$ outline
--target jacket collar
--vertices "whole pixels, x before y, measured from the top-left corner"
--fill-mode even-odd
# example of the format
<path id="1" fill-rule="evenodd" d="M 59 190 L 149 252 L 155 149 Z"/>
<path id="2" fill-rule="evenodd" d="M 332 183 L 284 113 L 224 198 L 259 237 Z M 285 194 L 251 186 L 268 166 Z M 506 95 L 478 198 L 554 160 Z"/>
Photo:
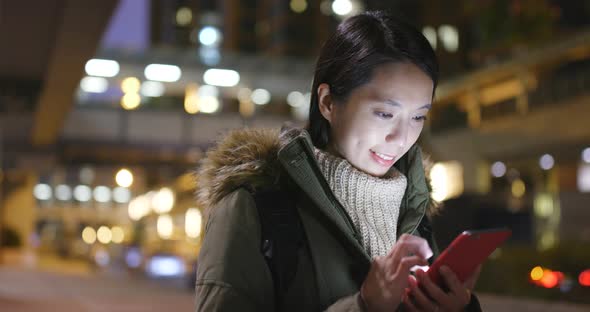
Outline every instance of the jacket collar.
<path id="1" fill-rule="evenodd" d="M 313 152 L 313 145 L 309 134 L 304 130 L 287 130 L 282 133 L 283 142 L 286 142 L 279 151 L 278 157 L 283 167 L 297 187 L 303 192 L 313 201 L 315 205 L 326 218 L 337 227 L 344 236 L 346 242 L 352 250 L 359 253 L 369 262 L 370 258 L 360 243 L 360 237 L 344 209 L 334 196 L 320 170 L 315 159 Z"/>
<path id="2" fill-rule="evenodd" d="M 318 206 L 324 209 L 324 213 L 332 219 L 341 229 L 358 236 L 345 212 L 333 195 L 318 167 L 313 152 L 313 145 L 308 131 L 297 129 L 288 129 L 281 132 L 282 147 L 279 151 L 279 160 L 291 177 L 306 194 L 315 201 Z M 398 225 L 398 236 L 404 233 L 414 233 L 423 217 L 428 214 L 436 214 L 439 207 L 431 197 L 431 191 L 429 182 L 425 174 L 425 170 L 429 170 L 431 165 L 429 159 L 423 156 L 420 148 L 416 143 L 409 150 L 395 165 L 396 169 L 406 176 L 408 183 L 400 209 L 402 213 L 399 218 Z"/>
<path id="3" fill-rule="evenodd" d="M 197 172 L 197 198 L 201 207 L 208 211 L 222 198 L 240 187 L 244 187 L 253 191 L 276 188 L 282 180 L 281 176 L 287 173 L 300 189 L 308 195 L 328 218 L 347 236 L 352 245 L 359 244 L 350 220 L 334 197 L 317 166 L 313 152 L 313 144 L 307 131 L 293 128 L 281 131 L 265 129 L 243 129 L 232 131 L 214 147 L 210 149 Z M 414 232 L 424 215 L 436 213 L 437 206 L 431 198 L 428 180 L 424 172 L 429 170 L 430 163 L 415 144 L 396 164 L 396 168 L 408 178 L 408 185 L 400 209 L 401 213 L 398 224 L 398 234 Z"/>

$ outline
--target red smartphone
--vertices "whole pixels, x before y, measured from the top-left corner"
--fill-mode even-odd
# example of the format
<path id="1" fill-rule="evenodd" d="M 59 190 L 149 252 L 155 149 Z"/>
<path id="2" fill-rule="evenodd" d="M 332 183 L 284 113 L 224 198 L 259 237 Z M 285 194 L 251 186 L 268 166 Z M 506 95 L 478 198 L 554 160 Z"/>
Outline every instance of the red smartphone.
<path id="1" fill-rule="evenodd" d="M 439 256 L 430 267 L 427 272 L 430 279 L 436 284 L 445 289 L 445 285 L 444 280 L 439 272 L 439 268 L 443 265 L 448 266 L 457 276 L 462 283 L 473 273 L 477 266 L 483 263 L 493 251 L 511 235 L 511 230 L 507 229 L 490 229 L 488 230 L 465 231 L 456 237 L 453 241 Z"/>

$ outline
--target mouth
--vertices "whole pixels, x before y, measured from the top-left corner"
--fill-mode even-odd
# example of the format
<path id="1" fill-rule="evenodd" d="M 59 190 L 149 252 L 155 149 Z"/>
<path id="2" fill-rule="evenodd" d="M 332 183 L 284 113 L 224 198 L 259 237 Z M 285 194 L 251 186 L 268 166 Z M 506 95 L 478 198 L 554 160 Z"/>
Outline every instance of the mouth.
<path id="1" fill-rule="evenodd" d="M 395 156 L 393 155 L 385 154 L 377 152 L 370 150 L 371 156 L 378 164 L 389 167 L 389 166 L 393 165 L 393 164 L 395 160 Z"/>

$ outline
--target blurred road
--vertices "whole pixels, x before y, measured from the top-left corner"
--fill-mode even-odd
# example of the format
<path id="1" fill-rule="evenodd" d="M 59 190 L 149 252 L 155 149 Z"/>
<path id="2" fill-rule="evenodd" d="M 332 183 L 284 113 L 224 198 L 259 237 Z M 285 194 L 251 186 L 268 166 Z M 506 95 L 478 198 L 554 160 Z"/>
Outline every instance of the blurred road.
<path id="1" fill-rule="evenodd" d="M 132 279 L 126 276 L 119 276 L 112 274 L 87 274 L 55 273 L 0 267 L 0 311 L 20 312 L 39 311 L 83 312 L 98 311 L 127 312 L 138 311 L 192 311 L 194 295 L 190 289 L 181 289 L 176 285 L 164 285 L 143 279 Z"/>
<path id="2" fill-rule="evenodd" d="M 478 295 L 483 311 L 494 311 L 507 312 L 511 311 L 526 312 L 548 312 L 552 311 L 567 312 L 586 312 L 590 311 L 590 306 L 586 305 L 574 304 L 563 302 L 544 301 L 538 300 L 518 298 L 504 297 L 486 294 L 478 294 Z"/>
<path id="3" fill-rule="evenodd" d="M 0 311 L 21 312 L 43 311 L 78 312 L 102 311 L 116 312 L 175 311 L 173 312 L 192 311 L 193 307 L 193 292 L 187 288 L 183 288 L 176 284 L 163 284 L 141 278 L 134 278 L 121 274 L 99 274 L 78 272 L 58 273 L 11 267 L 0 267 Z M 533 311 L 537 312 L 550 311 L 558 311 L 573 312 L 590 311 L 590 306 L 577 305 L 565 303 L 546 302 L 537 300 L 519 299 L 479 294 L 484 311 Z"/>

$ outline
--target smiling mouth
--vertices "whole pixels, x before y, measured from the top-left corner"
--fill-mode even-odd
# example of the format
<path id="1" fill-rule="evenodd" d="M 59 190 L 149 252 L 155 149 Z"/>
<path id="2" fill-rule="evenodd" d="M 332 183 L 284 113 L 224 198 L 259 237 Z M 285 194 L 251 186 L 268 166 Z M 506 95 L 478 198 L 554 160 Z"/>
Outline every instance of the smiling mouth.
<path id="1" fill-rule="evenodd" d="M 371 150 L 372 153 L 376 155 L 380 158 L 386 161 L 390 161 L 394 159 L 395 157 L 396 156 L 387 155 L 389 154 L 384 154 Z"/>

